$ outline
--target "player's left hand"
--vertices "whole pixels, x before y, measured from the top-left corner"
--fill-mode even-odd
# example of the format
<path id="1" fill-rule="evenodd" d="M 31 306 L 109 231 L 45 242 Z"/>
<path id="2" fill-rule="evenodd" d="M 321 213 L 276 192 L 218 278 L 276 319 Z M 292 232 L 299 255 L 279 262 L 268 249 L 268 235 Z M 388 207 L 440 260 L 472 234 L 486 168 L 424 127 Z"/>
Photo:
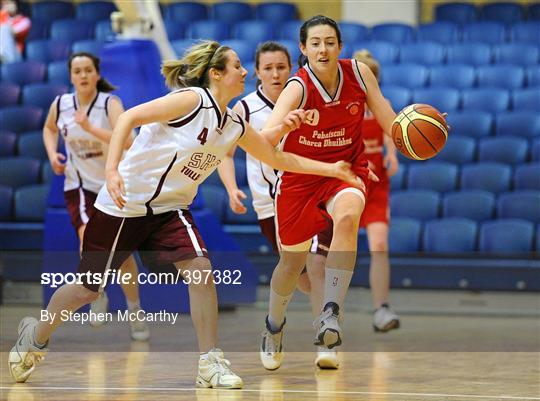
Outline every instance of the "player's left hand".
<path id="1" fill-rule="evenodd" d="M 384 160 L 384 165 L 385 165 L 387 170 L 386 170 L 388 177 L 392 177 L 393 176 L 398 172 L 399 168 L 399 162 L 395 152 L 390 152 L 385 155 Z"/>
<path id="2" fill-rule="evenodd" d="M 229 193 L 229 205 L 232 211 L 236 214 L 243 214 L 247 213 L 247 209 L 242 202 L 242 200 L 246 199 L 247 197 L 243 191 L 239 189 L 236 189 Z"/>
<path id="3" fill-rule="evenodd" d="M 75 122 L 80 125 L 82 129 L 88 132 L 90 132 L 91 128 L 91 125 L 88 119 L 87 113 L 81 110 L 77 110 L 75 113 Z"/>

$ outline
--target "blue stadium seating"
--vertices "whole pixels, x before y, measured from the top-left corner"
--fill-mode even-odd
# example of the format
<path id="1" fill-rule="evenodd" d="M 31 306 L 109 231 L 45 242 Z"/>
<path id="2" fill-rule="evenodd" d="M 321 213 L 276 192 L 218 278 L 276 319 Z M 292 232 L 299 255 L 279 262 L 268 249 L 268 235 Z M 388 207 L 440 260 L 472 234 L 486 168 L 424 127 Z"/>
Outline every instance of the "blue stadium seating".
<path id="1" fill-rule="evenodd" d="M 43 110 L 34 106 L 26 106 L 9 107 L 0 109 L 0 120 L 2 123 L 2 129 L 17 133 L 21 133 L 26 131 L 37 130 L 41 128 L 41 123 L 43 115 Z"/>
<path id="2" fill-rule="evenodd" d="M 103 20 L 105 21 L 100 21 L 96 23 L 94 31 L 94 34 L 95 40 L 102 41 L 106 41 L 113 40 L 115 37 L 115 33 L 112 28 L 111 23 L 109 20 Z"/>
<path id="3" fill-rule="evenodd" d="M 524 43 L 509 43 L 496 46 L 494 50 L 495 63 L 506 64 L 517 64 L 522 66 L 537 65 L 540 58 L 540 51 L 536 45 Z"/>
<path id="4" fill-rule="evenodd" d="M 56 40 L 61 40 L 69 42 L 70 44 L 76 41 L 83 40 L 93 39 L 94 24 L 88 21 L 72 19 L 65 19 L 63 20 L 56 20 L 52 22 L 50 29 L 50 38 Z"/>
<path id="5" fill-rule="evenodd" d="M 459 165 L 470 163 L 473 161 L 476 149 L 476 143 L 475 139 L 465 136 L 453 134 L 453 128 L 444 147 L 436 157 L 436 161 L 442 161 L 452 163 Z"/>
<path id="6" fill-rule="evenodd" d="M 32 20 L 36 20 L 47 21 L 51 22 L 55 20 L 66 18 L 72 18 L 74 15 L 74 7 L 73 3 L 61 1 L 40 1 L 32 4 L 32 9 L 31 13 L 32 17 Z"/>
<path id="7" fill-rule="evenodd" d="M 289 40 L 281 39 L 283 40 L 278 40 L 278 42 L 285 46 L 288 50 L 290 55 L 293 68 L 293 72 L 295 68 L 296 68 L 298 59 L 301 53 L 297 40 Z"/>
<path id="8" fill-rule="evenodd" d="M 530 20 L 539 21 L 540 21 L 540 4 L 536 3 L 533 3 L 529 5 L 528 10 L 528 16 Z"/>
<path id="9" fill-rule="evenodd" d="M 401 190 L 405 188 L 404 186 L 406 173 L 407 169 L 407 165 L 405 164 L 400 164 L 399 168 L 396 174 L 395 174 L 391 177 L 390 178 L 390 190 L 392 191 Z"/>
<path id="10" fill-rule="evenodd" d="M 455 165 L 445 162 L 431 161 L 427 163 L 417 164 L 410 165 L 408 169 L 407 182 L 407 188 L 410 190 L 416 190 L 425 189 L 440 192 L 446 192 L 455 190 L 457 186 L 458 169 Z"/>
<path id="11" fill-rule="evenodd" d="M 489 88 L 496 87 L 510 90 L 522 88 L 524 86 L 525 78 L 525 74 L 523 68 L 515 65 L 496 65 L 492 66 L 481 66 L 477 68 L 478 86 Z"/>
<path id="12" fill-rule="evenodd" d="M 31 185 L 16 189 L 14 196 L 14 220 L 22 222 L 40 222 L 44 220 L 47 198 L 49 191 L 49 185 Z"/>
<path id="13" fill-rule="evenodd" d="M 304 21 L 296 20 L 285 21 L 285 22 L 281 24 L 278 30 L 279 34 L 279 38 L 282 39 L 294 41 L 297 43 L 299 42 L 299 34 L 300 28 Z"/>
<path id="14" fill-rule="evenodd" d="M 7 131 L 2 130 L 0 133 L 0 157 L 10 157 L 15 155 L 17 136 L 15 133 Z"/>
<path id="15" fill-rule="evenodd" d="M 492 219 L 494 214 L 495 206 L 495 196 L 489 192 L 481 190 L 463 190 L 445 194 L 442 202 L 443 216 L 446 218 L 453 217 L 457 217 L 469 219 L 479 222 Z"/>
<path id="16" fill-rule="evenodd" d="M 526 190 L 517 191 L 500 194 L 497 203 L 497 214 L 498 218 L 514 218 L 526 220 L 536 223 L 540 223 L 540 191 Z"/>
<path id="17" fill-rule="evenodd" d="M 13 191 L 11 187 L 3 186 L 5 185 L 0 185 L 0 221 L 12 221 L 13 197 Z"/>
<path id="18" fill-rule="evenodd" d="M 540 224 L 538 224 L 536 230 L 536 243 L 535 247 L 537 254 L 540 254 Z"/>
<path id="19" fill-rule="evenodd" d="M 487 64 L 491 62 L 493 56 L 491 47 L 487 44 L 483 43 L 460 43 L 447 46 L 447 61 L 449 64 L 456 63 L 462 63 L 477 66 Z"/>
<path id="20" fill-rule="evenodd" d="M 57 62 L 53 62 L 48 64 L 47 71 L 48 81 L 49 83 L 60 84 L 68 86 L 72 85 L 71 84 L 70 79 L 70 75 L 68 70 L 67 61 L 59 61 Z"/>
<path id="21" fill-rule="evenodd" d="M 237 39 L 253 41 L 255 43 L 264 42 L 275 38 L 275 32 L 274 25 L 267 21 L 255 20 L 250 21 L 243 21 L 237 24 L 233 27 L 233 31 L 232 36 Z"/>
<path id="22" fill-rule="evenodd" d="M 508 191 L 510 188 L 511 174 L 511 168 L 503 164 L 490 162 L 486 163 L 471 164 L 462 167 L 461 172 L 461 177 L 460 181 L 462 190 L 474 189 L 485 190 L 494 193 L 498 193 Z"/>
<path id="23" fill-rule="evenodd" d="M 511 135 L 529 138 L 540 136 L 540 114 L 530 111 L 515 111 L 513 112 L 503 113 L 496 116 L 495 125 L 495 135 Z"/>
<path id="24" fill-rule="evenodd" d="M 460 93 L 457 89 L 447 88 L 427 88 L 415 89 L 413 92 L 413 103 L 421 103 L 430 104 L 442 112 L 451 112 L 456 110 L 459 108 L 460 98 Z"/>
<path id="25" fill-rule="evenodd" d="M 183 40 L 179 40 L 171 42 L 171 46 L 175 52 L 178 58 L 181 58 L 188 48 L 189 48 L 198 42 L 198 40 L 196 39 L 181 39 Z"/>
<path id="26" fill-rule="evenodd" d="M 526 71 L 527 81 L 527 85 L 530 87 L 536 86 L 540 86 L 540 65 L 536 65 L 538 66 L 531 66 L 527 67 Z"/>
<path id="27" fill-rule="evenodd" d="M 435 19 L 438 21 L 447 21 L 452 22 L 459 25 L 464 25 L 475 21 L 478 19 L 476 7 L 472 4 L 468 3 L 450 2 L 452 3 L 441 4 L 436 6 L 435 11 Z"/>
<path id="28" fill-rule="evenodd" d="M 493 124 L 493 118 L 491 113 L 472 110 L 467 110 L 460 112 L 450 113 L 447 118 L 447 122 L 452 127 L 451 135 L 459 135 L 473 137 L 482 137 L 491 135 Z"/>
<path id="29" fill-rule="evenodd" d="M 494 3 L 488 4 L 483 5 L 481 12 L 482 16 L 482 20 L 489 21 L 494 21 L 502 23 L 508 25 L 516 23 L 522 21 L 524 16 L 523 7 L 519 4 L 515 3 L 503 2 L 498 3 Z"/>
<path id="30" fill-rule="evenodd" d="M 68 87 L 60 84 L 37 83 L 28 85 L 23 88 L 22 101 L 24 105 L 31 105 L 39 107 L 44 110 L 48 110 L 55 97 L 64 94 L 68 92 Z"/>
<path id="31" fill-rule="evenodd" d="M 514 171 L 514 188 L 517 190 L 533 190 L 540 191 L 540 163 L 531 163 L 529 164 L 523 164 L 516 167 Z"/>
<path id="32" fill-rule="evenodd" d="M 362 49 L 366 49 L 370 51 L 374 58 L 378 60 L 379 63 L 384 64 L 389 64 L 396 63 L 398 59 L 399 55 L 399 47 L 395 44 L 389 42 L 381 41 L 368 41 L 354 44 L 354 51 Z"/>
<path id="33" fill-rule="evenodd" d="M 188 27 L 186 33 L 186 37 L 194 39 L 209 39 L 219 41 L 230 38 L 229 30 L 229 26 L 225 23 L 221 21 L 207 20 L 192 22 Z"/>
<path id="34" fill-rule="evenodd" d="M 401 45 L 400 52 L 400 63 L 415 63 L 432 66 L 433 65 L 440 64 L 444 61 L 445 53 L 445 49 L 443 45 L 433 42 L 424 41 L 424 42 L 409 43 Z"/>
<path id="35" fill-rule="evenodd" d="M 2 81 L 6 81 L 14 83 L 21 86 L 33 83 L 42 82 L 45 80 L 46 66 L 44 63 L 37 61 L 25 61 L 23 62 L 19 62 L 4 64 L 1 65 L 1 71 Z"/>
<path id="36" fill-rule="evenodd" d="M 415 88 L 424 87 L 428 81 L 429 72 L 427 68 L 418 64 L 398 64 L 400 65 L 389 66 L 391 65 L 385 67 L 382 72 L 382 82 L 386 85 L 392 85 L 401 86 L 409 88 Z"/>
<path id="37" fill-rule="evenodd" d="M 104 42 L 95 40 L 80 40 L 82 41 L 77 41 L 72 44 L 72 53 L 85 52 L 90 53 L 99 56 L 101 51 L 105 44 Z"/>
<path id="38" fill-rule="evenodd" d="M 219 221 L 223 220 L 225 213 L 225 208 L 229 208 L 228 203 L 228 197 L 226 191 L 222 185 L 213 185 L 209 184 L 207 179 L 203 185 L 199 187 L 199 191 L 203 198 L 208 208 L 210 208 Z"/>
<path id="39" fill-rule="evenodd" d="M 40 39 L 44 39 L 48 38 L 49 28 L 49 23 L 44 21 L 34 20 L 33 19 L 30 30 L 26 38 L 26 41 L 30 41 Z"/>
<path id="40" fill-rule="evenodd" d="M 117 10 L 114 2 L 110 1 L 88 1 L 79 3 L 76 9 L 76 18 L 79 20 L 84 20 L 94 22 L 105 20 L 109 20 L 111 13 Z"/>
<path id="41" fill-rule="evenodd" d="M 18 104 L 20 93 L 20 88 L 18 84 L 11 82 L 6 82 L 2 81 L 0 84 L 0 108 L 14 106 Z"/>
<path id="42" fill-rule="evenodd" d="M 237 54 L 240 59 L 242 63 L 250 62 L 254 61 L 254 58 L 256 49 L 256 45 L 252 42 L 244 40 L 232 39 L 222 40 L 221 43 L 222 45 L 231 47 Z"/>
<path id="43" fill-rule="evenodd" d="M 533 111 L 540 112 L 540 87 L 536 88 L 530 88 L 517 90 L 513 91 L 512 96 L 512 104 L 514 110 L 525 111 Z"/>
<path id="44" fill-rule="evenodd" d="M 478 110 L 496 113 L 507 111 L 509 107 L 509 102 L 510 98 L 508 90 L 493 88 L 481 88 L 479 89 L 474 89 L 464 90 L 462 93 L 462 108 L 465 110 Z"/>
<path id="45" fill-rule="evenodd" d="M 520 43 L 528 42 L 534 44 L 540 42 L 540 22 L 528 21 L 530 22 L 523 22 L 515 24 L 510 28 L 510 37 L 513 42 L 522 42 Z"/>
<path id="46" fill-rule="evenodd" d="M 36 61 L 47 63 L 54 61 L 64 60 L 68 58 L 70 47 L 70 43 L 64 40 L 43 39 L 41 40 L 35 40 L 27 43 L 26 50 L 27 60 Z"/>
<path id="47" fill-rule="evenodd" d="M 505 42 L 506 38 L 506 30 L 504 25 L 496 22 L 479 22 L 470 24 L 464 26 L 462 31 L 463 35 L 463 41 L 478 42 L 494 45 Z"/>
<path id="48" fill-rule="evenodd" d="M 342 40 L 345 44 L 353 45 L 355 43 L 369 40 L 370 33 L 369 29 L 364 25 L 358 23 L 350 22 L 340 22 L 339 24 Z"/>
<path id="49" fill-rule="evenodd" d="M 165 19 L 176 21 L 187 24 L 200 20 L 204 20 L 208 18 L 208 11 L 207 6 L 201 3 L 195 2 L 190 2 L 178 2 L 172 3 L 165 7 Z"/>
<path id="50" fill-rule="evenodd" d="M 457 42 L 459 38 L 459 29 L 454 23 L 441 21 L 428 24 L 423 24 L 418 26 L 417 31 L 417 41 L 433 41 L 438 42 L 443 44 L 447 44 Z"/>
<path id="51" fill-rule="evenodd" d="M 442 253 L 464 253 L 476 251 L 477 231 L 477 225 L 475 221 L 463 218 L 446 218 L 438 220 L 432 220 L 425 223 L 423 237 L 423 248 L 425 252 Z"/>
<path id="52" fill-rule="evenodd" d="M 185 38 L 185 32 L 186 28 L 184 24 L 171 20 L 164 20 L 164 25 L 169 41 L 173 41 L 183 39 Z"/>
<path id="53" fill-rule="evenodd" d="M 295 4 L 291 3 L 271 2 L 262 2 L 257 5 L 255 10 L 256 18 L 274 23 L 280 23 L 284 21 L 294 20 L 298 18 L 298 12 Z"/>
<path id="54" fill-rule="evenodd" d="M 540 161 L 540 138 L 536 138 L 538 139 L 533 140 L 532 144 L 531 155 L 531 160 L 534 161 Z"/>
<path id="55" fill-rule="evenodd" d="M 52 180 L 52 179 L 55 175 L 49 162 L 44 160 L 41 164 L 40 173 L 40 177 L 41 181 L 45 184 L 50 184 Z"/>
<path id="56" fill-rule="evenodd" d="M 392 218 L 389 231 L 389 250 L 393 253 L 398 253 L 417 252 L 420 248 L 420 244 L 421 222 L 415 219 L 403 217 L 399 217 L 395 218 Z"/>
<path id="57" fill-rule="evenodd" d="M 391 42 L 397 44 L 408 42 L 414 40 L 415 36 L 415 31 L 413 27 L 409 25 L 401 23 L 383 23 L 372 26 L 371 32 L 371 36 L 373 40 L 378 41 L 378 40 Z"/>
<path id="58" fill-rule="evenodd" d="M 247 213 L 243 214 L 236 214 L 232 211 L 228 205 L 225 207 L 224 224 L 257 224 L 258 222 L 257 214 L 255 212 L 252 206 L 252 196 L 250 191 L 248 187 L 240 187 L 241 190 L 247 195 L 246 199 L 242 201 L 247 209 Z"/>
<path id="59" fill-rule="evenodd" d="M 461 64 L 448 64 L 450 65 L 432 66 L 430 69 L 430 85 L 434 87 L 450 87 L 458 89 L 467 89 L 473 87 L 475 82 L 476 74 L 475 68 L 469 65 Z"/>
<path id="60" fill-rule="evenodd" d="M 391 206 L 391 212 L 392 216 L 401 217 L 409 217 L 421 220 L 429 220 L 437 218 L 439 213 L 439 195 L 437 192 L 429 190 L 409 190 L 407 191 L 397 191 L 391 194 L 391 198 L 390 202 Z"/>
<path id="61" fill-rule="evenodd" d="M 232 25 L 241 21 L 249 20 L 253 18 L 253 12 L 251 6 L 245 2 L 228 1 L 221 2 L 215 3 L 211 6 L 211 17 L 216 20 L 222 21 L 230 25 Z"/>
<path id="62" fill-rule="evenodd" d="M 246 159 L 244 158 L 240 159 L 236 158 L 234 160 L 235 168 L 235 172 L 237 184 L 238 186 L 248 190 L 249 192 L 247 176 Z"/>
<path id="63" fill-rule="evenodd" d="M 482 138 L 479 143 L 478 150 L 478 158 L 480 162 L 495 162 L 509 164 L 520 164 L 526 161 L 528 150 L 528 143 L 525 139 L 517 137 L 507 136 L 506 137 L 488 138 Z"/>
<path id="64" fill-rule="evenodd" d="M 412 103 L 412 93 L 409 89 L 399 86 L 393 86 L 385 85 L 380 88 L 385 98 L 389 100 L 394 110 L 398 111 L 401 110 L 407 106 Z"/>
<path id="65" fill-rule="evenodd" d="M 22 134 L 18 138 L 17 144 L 18 156 L 25 157 L 37 159 L 43 161 L 48 159 L 47 153 L 43 143 L 43 135 L 41 131 L 31 131 L 31 132 Z"/>
<path id="66" fill-rule="evenodd" d="M 17 157 L 11 158 L 0 158 L 0 170 L 2 173 L 0 176 L 0 185 L 2 185 L 17 188 L 27 185 L 33 185 L 39 183 L 40 163 L 37 159 Z"/>
<path id="67" fill-rule="evenodd" d="M 488 252 L 501 254 L 508 253 L 518 253 L 529 252 L 532 250 L 534 230 L 534 225 L 530 222 L 524 220 L 514 219 L 500 219 L 493 221 L 489 221 L 482 224 L 480 231 L 479 249 L 483 252 Z"/>

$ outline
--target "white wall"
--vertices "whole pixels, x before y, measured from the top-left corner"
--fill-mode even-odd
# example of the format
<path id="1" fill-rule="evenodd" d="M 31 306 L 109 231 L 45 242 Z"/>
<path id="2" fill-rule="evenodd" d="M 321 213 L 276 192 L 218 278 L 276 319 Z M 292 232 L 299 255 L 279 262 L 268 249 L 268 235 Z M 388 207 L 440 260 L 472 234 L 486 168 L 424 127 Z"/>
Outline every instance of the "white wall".
<path id="1" fill-rule="evenodd" d="M 418 23 L 419 9 L 419 1 L 415 0 L 342 0 L 342 20 L 347 21 L 358 22 L 368 26 L 385 22 L 400 22 L 415 25 Z"/>

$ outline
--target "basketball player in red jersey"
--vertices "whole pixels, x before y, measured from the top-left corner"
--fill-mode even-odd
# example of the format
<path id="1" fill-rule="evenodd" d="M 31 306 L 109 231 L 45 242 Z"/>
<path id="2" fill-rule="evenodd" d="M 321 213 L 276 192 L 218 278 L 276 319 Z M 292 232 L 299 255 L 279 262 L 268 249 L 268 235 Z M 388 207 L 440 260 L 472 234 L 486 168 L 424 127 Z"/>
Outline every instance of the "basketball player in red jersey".
<path id="1" fill-rule="evenodd" d="M 268 315 L 259 355 L 264 367 L 271 370 L 279 368 L 282 361 L 282 341 L 286 309 L 296 286 L 299 275 L 305 263 L 312 237 L 326 228 L 330 219 L 333 223 L 333 234 L 325 270 L 325 291 L 322 311 L 314 323 L 317 332 L 315 344 L 331 349 L 341 344 L 342 332 L 338 321 L 356 261 L 357 233 L 366 197 L 366 185 L 360 190 L 338 180 L 308 175 L 302 176 L 285 172 L 280 174 L 276 199 L 277 225 L 282 251 L 279 262 L 272 276 Z M 323 161 L 344 159 L 352 162 L 356 173 L 367 185 L 368 179 L 379 180 L 368 170 L 361 135 L 361 125 L 364 115 L 364 104 L 368 106 L 385 132 L 390 132 L 392 122 L 396 115 L 381 93 L 376 79 L 369 67 L 354 60 L 338 60 L 342 44 L 340 31 L 335 21 L 325 16 L 315 16 L 304 23 L 300 30 L 300 48 L 307 61 L 289 82 L 281 94 L 267 123 L 267 127 L 273 126 L 289 112 L 297 108 L 304 108 L 308 117 L 304 125 L 286 135 L 267 135 L 272 144 L 279 144 L 283 150 Z"/>

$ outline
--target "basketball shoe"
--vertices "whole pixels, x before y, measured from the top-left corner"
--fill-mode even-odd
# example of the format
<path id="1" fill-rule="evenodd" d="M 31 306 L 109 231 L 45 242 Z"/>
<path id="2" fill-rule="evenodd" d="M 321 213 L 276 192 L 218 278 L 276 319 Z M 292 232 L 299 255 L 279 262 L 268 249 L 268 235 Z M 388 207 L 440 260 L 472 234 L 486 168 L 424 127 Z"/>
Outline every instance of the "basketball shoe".
<path id="1" fill-rule="evenodd" d="M 321 369 L 337 369 L 339 366 L 339 362 L 337 352 L 336 350 L 332 350 L 325 347 L 319 346 L 317 349 L 317 356 L 315 360 L 316 365 Z"/>
<path id="2" fill-rule="evenodd" d="M 48 342 L 42 347 L 37 347 L 35 340 L 35 329 L 38 323 L 36 319 L 32 317 L 25 317 L 20 323 L 18 327 L 18 338 L 17 342 L 10 352 L 9 357 L 9 369 L 12 376 L 16 382 L 21 383 L 25 382 L 34 370 L 36 365 L 43 359 L 48 350 L 46 347 Z"/>
<path id="3" fill-rule="evenodd" d="M 265 322 L 266 327 L 262 334 L 262 340 L 260 350 L 260 358 L 263 365 L 267 370 L 275 370 L 279 368 L 283 359 L 282 345 L 283 333 L 283 329 L 286 319 L 278 330 L 272 330 L 267 315 Z"/>
<path id="4" fill-rule="evenodd" d="M 313 323 L 314 326 L 317 331 L 315 345 L 324 346 L 330 349 L 340 345 L 342 341 L 342 331 L 339 325 L 338 318 L 339 320 L 339 305 L 333 302 L 328 302 L 324 307 L 321 313 Z"/>
<path id="5" fill-rule="evenodd" d="M 97 299 L 90 304 L 90 310 L 91 312 L 89 322 L 91 326 L 96 327 L 103 325 L 106 321 L 106 319 L 98 319 L 96 314 L 103 314 L 107 313 L 108 309 L 108 297 L 105 291 L 100 293 Z"/>
<path id="6" fill-rule="evenodd" d="M 239 389 L 243 387 L 243 380 L 230 369 L 230 362 L 225 358 L 223 353 L 219 348 L 214 348 L 207 353 L 200 355 L 198 370 L 198 375 L 196 381 L 196 386 L 203 388 L 220 388 Z"/>
<path id="7" fill-rule="evenodd" d="M 374 312 L 373 319 L 373 327 L 375 332 L 387 332 L 394 329 L 398 329 L 400 327 L 400 323 L 399 316 L 391 309 L 389 305 L 385 303 L 379 308 Z"/>
<path id="8" fill-rule="evenodd" d="M 147 341 L 150 336 L 150 332 L 147 323 L 143 320 L 133 319 L 135 320 L 130 320 L 130 335 L 132 340 L 137 341 Z M 128 312 L 137 314 L 140 308 L 136 308 L 138 309 L 131 310 Z"/>

